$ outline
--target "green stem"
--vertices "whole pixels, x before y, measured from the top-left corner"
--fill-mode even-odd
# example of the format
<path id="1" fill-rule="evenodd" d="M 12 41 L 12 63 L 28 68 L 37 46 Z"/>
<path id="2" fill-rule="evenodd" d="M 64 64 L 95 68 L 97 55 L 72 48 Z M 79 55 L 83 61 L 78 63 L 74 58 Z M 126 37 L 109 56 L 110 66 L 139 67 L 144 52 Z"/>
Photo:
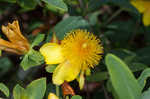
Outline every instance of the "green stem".
<path id="1" fill-rule="evenodd" d="M 121 8 L 115 12 L 106 22 L 105 25 L 106 25 L 111 21 L 117 16 L 125 9 L 123 8 Z"/>
<path id="2" fill-rule="evenodd" d="M 0 50 L 0 56 L 2 56 L 2 50 Z"/>
<path id="3" fill-rule="evenodd" d="M 59 87 L 60 86 L 56 85 L 56 94 L 59 98 Z"/>

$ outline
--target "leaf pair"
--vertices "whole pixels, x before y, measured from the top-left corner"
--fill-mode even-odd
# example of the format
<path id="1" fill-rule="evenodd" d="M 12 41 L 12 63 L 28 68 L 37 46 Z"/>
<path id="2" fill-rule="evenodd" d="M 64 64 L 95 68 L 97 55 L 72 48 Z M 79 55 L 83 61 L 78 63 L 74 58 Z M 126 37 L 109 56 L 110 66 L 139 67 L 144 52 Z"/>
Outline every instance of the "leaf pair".
<path id="1" fill-rule="evenodd" d="M 43 99 L 44 95 L 45 95 L 46 87 L 46 78 L 40 78 L 40 79 L 32 81 L 25 89 L 19 85 L 17 84 L 13 90 L 13 93 L 14 99 Z"/>
<path id="2" fill-rule="evenodd" d="M 141 88 L 138 82 L 131 72 L 128 67 L 124 62 L 114 55 L 112 54 L 107 54 L 107 56 L 105 58 L 106 65 L 108 69 L 111 81 L 114 88 L 119 98 L 120 99 L 142 99 L 140 98 L 141 96 Z"/>
<path id="3" fill-rule="evenodd" d="M 120 59 L 112 54 L 107 54 L 106 58 L 105 59 L 106 65 L 108 69 L 110 76 L 111 81 L 116 93 L 117 93 L 117 94 L 119 98 L 120 99 L 149 99 L 150 89 L 150 87 L 147 91 L 146 90 L 143 94 L 142 91 L 146 83 L 146 80 L 149 76 L 150 78 L 150 68 L 144 70 L 138 79 L 137 81 L 136 79 L 132 73 L 129 69 L 127 65 Z"/>
<path id="4" fill-rule="evenodd" d="M 18 83 L 14 88 L 13 91 L 13 95 L 14 99 L 43 99 L 44 95 L 45 95 L 46 87 L 46 78 L 41 78 L 33 81 L 25 88 L 21 87 Z M 2 83 L 0 83 L 0 90 L 5 94 L 8 99 L 9 96 L 9 89 Z"/>
<path id="5" fill-rule="evenodd" d="M 40 52 L 34 50 L 33 47 L 39 45 L 39 43 L 43 41 L 45 35 L 43 34 L 41 34 L 37 35 L 37 36 L 33 42 L 30 47 L 30 51 L 29 49 L 28 54 L 27 52 L 23 58 L 22 63 L 21 61 L 21 66 L 22 66 L 24 70 L 26 70 L 34 66 L 37 66 L 43 63 L 44 62 L 44 58 L 43 57 L 40 53 Z"/>

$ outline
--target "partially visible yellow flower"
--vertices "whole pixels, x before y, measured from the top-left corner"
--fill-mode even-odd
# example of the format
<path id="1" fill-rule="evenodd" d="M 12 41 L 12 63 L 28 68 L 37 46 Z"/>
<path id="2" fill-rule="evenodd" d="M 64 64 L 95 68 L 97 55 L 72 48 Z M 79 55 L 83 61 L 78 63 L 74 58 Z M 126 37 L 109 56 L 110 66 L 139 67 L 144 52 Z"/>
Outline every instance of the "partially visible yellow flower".
<path id="1" fill-rule="evenodd" d="M 2 30 L 4 34 L 5 34 L 9 41 L 3 40 L 1 37 L 0 40 L 0 49 L 5 51 L 12 52 L 18 54 L 25 54 L 29 49 L 29 44 L 27 39 L 22 35 L 20 30 L 18 21 L 13 21 L 12 25 L 11 23 L 8 23 L 8 26 L 2 26 Z"/>
<path id="2" fill-rule="evenodd" d="M 131 0 L 131 4 L 135 7 L 136 7 L 139 12 L 142 13 L 143 13 L 143 22 L 145 26 L 146 26 L 150 25 L 150 1 L 148 0 Z"/>
<path id="3" fill-rule="evenodd" d="M 103 53 L 103 48 L 100 43 L 100 40 L 95 37 L 92 33 L 88 32 L 85 30 L 78 29 L 73 31 L 72 31 L 69 33 L 67 35 L 61 42 L 61 44 L 59 45 L 55 43 L 48 43 L 42 46 L 40 50 L 40 51 L 45 58 L 45 60 L 47 64 L 60 63 L 56 68 L 54 72 L 53 73 L 53 78 L 52 76 L 53 83 L 59 85 L 66 81 L 68 82 L 73 80 L 78 77 L 78 75 L 82 72 L 83 72 L 82 76 L 90 67 L 93 67 L 98 64 L 101 58 L 102 58 L 101 54 Z M 58 59 L 60 61 L 55 61 Z M 80 85 L 83 87 L 83 84 Z M 82 83 L 84 82 L 83 80 Z M 53 45 L 55 46 L 52 46 Z"/>
<path id="4" fill-rule="evenodd" d="M 49 99 L 60 99 L 53 93 L 49 93 L 48 98 Z"/>

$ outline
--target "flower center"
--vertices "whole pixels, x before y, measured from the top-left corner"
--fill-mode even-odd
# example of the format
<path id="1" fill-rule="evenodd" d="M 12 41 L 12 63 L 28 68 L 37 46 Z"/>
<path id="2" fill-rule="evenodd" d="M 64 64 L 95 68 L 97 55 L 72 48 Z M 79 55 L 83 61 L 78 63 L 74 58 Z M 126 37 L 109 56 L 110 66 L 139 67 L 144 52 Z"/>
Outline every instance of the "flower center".
<path id="1" fill-rule="evenodd" d="M 82 48 L 87 48 L 87 43 L 83 43 L 82 46 Z"/>

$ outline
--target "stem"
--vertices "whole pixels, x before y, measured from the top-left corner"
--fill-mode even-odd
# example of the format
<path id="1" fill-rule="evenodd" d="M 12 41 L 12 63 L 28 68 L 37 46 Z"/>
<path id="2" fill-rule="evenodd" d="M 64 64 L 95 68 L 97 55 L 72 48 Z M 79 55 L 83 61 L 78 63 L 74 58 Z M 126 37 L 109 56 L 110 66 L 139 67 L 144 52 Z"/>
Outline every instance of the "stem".
<path id="1" fill-rule="evenodd" d="M 60 86 L 56 85 L 56 94 L 59 98 L 59 87 Z"/>
<path id="2" fill-rule="evenodd" d="M 117 16 L 125 9 L 121 8 L 115 12 L 106 22 L 105 25 L 109 23 L 111 21 Z"/>

